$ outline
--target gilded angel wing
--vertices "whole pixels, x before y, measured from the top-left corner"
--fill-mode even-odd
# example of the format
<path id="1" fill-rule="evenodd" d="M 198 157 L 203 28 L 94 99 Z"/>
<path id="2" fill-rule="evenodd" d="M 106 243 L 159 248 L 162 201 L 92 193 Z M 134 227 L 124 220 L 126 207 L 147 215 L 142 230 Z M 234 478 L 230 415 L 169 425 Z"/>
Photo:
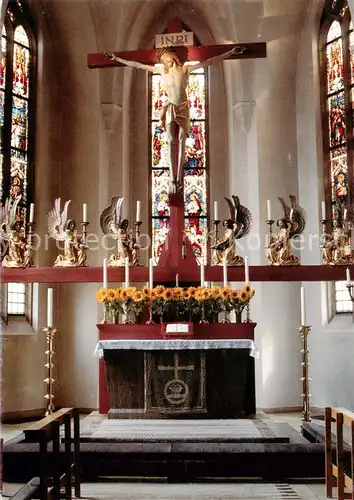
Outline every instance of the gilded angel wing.
<path id="1" fill-rule="evenodd" d="M 236 208 L 230 198 L 224 197 L 226 198 L 224 198 L 228 205 L 230 213 L 230 219 L 234 222 L 236 222 Z"/>
<path id="2" fill-rule="evenodd" d="M 65 231 L 64 229 L 67 218 L 68 207 L 71 201 L 71 200 L 65 202 L 64 208 L 62 214 L 60 211 L 61 199 L 57 198 L 54 203 L 54 207 L 48 214 L 46 218 L 46 223 L 48 230 L 48 236 L 59 241 L 63 241 L 65 238 Z"/>
<path id="3" fill-rule="evenodd" d="M 290 215 L 291 209 L 286 203 L 284 199 L 285 198 L 278 197 L 278 199 L 282 206 L 284 214 L 283 218 L 288 222 L 290 221 Z"/>
<path id="4" fill-rule="evenodd" d="M 247 207 L 243 206 L 240 202 L 239 197 L 233 195 L 232 198 L 233 198 L 235 207 L 237 228 L 235 234 L 235 238 L 239 239 L 247 235 L 250 231 L 252 224 L 252 217 L 251 213 Z"/>
<path id="5" fill-rule="evenodd" d="M 293 209 L 292 207 L 291 225 L 289 233 L 290 238 L 291 238 L 302 233 L 305 228 L 306 224 L 306 215 L 304 210 L 301 206 L 297 205 L 295 205 Z"/>
<path id="6" fill-rule="evenodd" d="M 112 197 L 110 205 L 103 210 L 100 217 L 100 226 L 103 234 L 108 235 L 115 239 L 119 238 L 118 237 L 118 231 L 119 225 L 121 221 L 121 210 L 124 199 L 118 196 Z"/>

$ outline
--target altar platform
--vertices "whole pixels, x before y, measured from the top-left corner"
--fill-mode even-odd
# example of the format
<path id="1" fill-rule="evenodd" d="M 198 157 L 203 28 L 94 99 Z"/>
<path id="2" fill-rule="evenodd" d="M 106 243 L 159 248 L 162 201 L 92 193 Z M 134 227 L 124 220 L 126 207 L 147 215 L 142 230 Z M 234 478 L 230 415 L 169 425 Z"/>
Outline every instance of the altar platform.
<path id="1" fill-rule="evenodd" d="M 81 467 L 84 481 L 96 481 L 108 476 L 116 479 L 147 481 L 163 481 L 184 483 L 213 480 L 232 481 L 248 478 L 255 480 L 288 481 L 301 478 L 323 478 L 325 469 L 324 464 L 324 444 L 310 442 L 294 427 L 288 423 L 269 419 L 264 413 L 259 412 L 254 419 L 192 420 L 112 420 L 96 411 L 80 421 L 80 429 Z M 4 480 L 11 482 L 24 482 L 33 476 L 38 458 L 35 453 L 38 444 L 26 442 L 24 433 L 4 444 Z M 61 448 L 64 457 L 64 443 Z"/>

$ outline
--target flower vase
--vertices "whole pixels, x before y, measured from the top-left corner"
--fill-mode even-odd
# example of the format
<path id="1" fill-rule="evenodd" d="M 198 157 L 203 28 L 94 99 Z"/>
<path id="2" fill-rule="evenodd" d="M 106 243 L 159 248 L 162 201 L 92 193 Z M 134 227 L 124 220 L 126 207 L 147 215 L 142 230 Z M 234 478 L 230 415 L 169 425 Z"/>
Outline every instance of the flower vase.
<path id="1" fill-rule="evenodd" d="M 122 323 L 125 324 L 134 324 L 133 312 L 130 308 L 126 302 L 124 302 L 123 305 L 123 312 Z"/>
<path id="2" fill-rule="evenodd" d="M 201 318 L 199 322 L 199 323 L 203 324 L 208 323 L 208 322 L 205 317 L 205 309 L 204 304 L 201 309 Z"/>

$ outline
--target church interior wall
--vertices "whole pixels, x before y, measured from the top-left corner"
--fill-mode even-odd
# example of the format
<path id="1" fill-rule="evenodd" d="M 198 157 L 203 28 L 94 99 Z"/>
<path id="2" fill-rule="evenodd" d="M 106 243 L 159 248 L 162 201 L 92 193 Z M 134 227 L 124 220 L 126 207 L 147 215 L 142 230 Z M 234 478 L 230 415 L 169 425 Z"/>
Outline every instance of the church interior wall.
<path id="1" fill-rule="evenodd" d="M 304 265 L 321 264 L 321 255 L 318 246 L 318 237 L 320 229 L 321 203 L 324 198 L 324 176 L 322 134 L 327 132 L 322 131 L 320 99 L 320 87 L 318 57 L 318 43 L 319 21 L 324 1 L 313 1 L 302 36 L 298 63 L 297 90 L 298 144 L 299 166 L 299 187 L 301 204 L 307 209 L 307 227 L 304 233 L 306 243 L 302 252 L 302 261 Z M 351 354 L 354 350 L 353 327 L 353 318 L 349 315 L 342 317 L 326 313 L 329 306 L 327 302 L 327 294 L 321 293 L 322 284 L 306 282 L 302 284 L 306 288 L 308 316 L 308 322 L 312 327 L 309 337 L 311 390 L 313 407 L 336 406 L 353 408 L 354 390 L 353 384 L 354 368 Z M 343 280 L 345 280 L 345 271 L 343 267 Z"/>
<path id="2" fill-rule="evenodd" d="M 46 4 L 46 17 L 37 11 L 39 22 L 39 64 L 36 167 L 36 227 L 44 234 L 44 219 L 55 198 L 72 199 L 69 215 L 81 220 L 82 203 L 88 203 L 89 231 L 100 235 L 99 215 L 112 195 L 121 194 L 126 197 L 124 213 L 133 222 L 136 199 L 142 200 L 143 230 L 148 230 L 148 185 L 149 179 L 147 119 L 147 78 L 145 73 L 127 69 L 99 71 L 86 69 L 86 53 L 113 49 L 135 49 L 148 39 L 153 41 L 153 29 L 163 25 L 165 12 L 157 16 L 144 5 L 144 17 L 135 4 L 130 8 L 127 1 L 109 3 L 110 14 L 103 15 L 104 9 L 98 2 L 88 8 L 85 2 L 63 2 L 56 0 Z M 316 79 L 316 39 L 311 17 L 302 36 L 297 64 L 299 24 L 309 0 L 303 1 L 298 8 L 280 1 L 264 2 L 263 22 L 258 15 L 249 26 L 249 33 L 257 33 L 268 42 L 268 59 L 245 64 L 226 62 L 210 70 L 210 213 L 215 199 L 222 207 L 224 194 L 240 194 L 253 215 L 253 234 L 260 235 L 259 246 L 239 253 L 249 256 L 251 265 L 265 265 L 266 200 L 271 199 L 274 218 L 282 216 L 276 197 L 295 193 L 308 214 L 307 232 L 318 231 L 319 205 L 323 195 L 322 182 L 318 83 Z M 261 358 L 257 361 L 257 406 L 265 408 L 293 408 L 301 405 L 300 339 L 297 330 L 300 323 L 300 283 L 255 283 L 256 296 L 252 305 L 252 319 L 257 322 L 256 339 Z M 53 286 L 57 310 L 56 403 L 87 408 L 97 408 L 97 361 L 92 357 L 97 338 L 96 323 L 101 320 L 101 311 L 96 302 L 97 284 L 64 284 Z M 309 321 L 313 326 L 310 336 L 313 405 L 338 404 L 351 408 L 354 395 L 349 382 L 354 374 L 349 355 L 353 351 L 352 324 L 339 329 L 333 324 L 323 325 L 320 283 L 306 284 Z M 3 352 L 3 411 L 11 412 L 43 408 L 44 336 L 40 328 L 33 336 L 5 336 Z M 232 22 L 224 27 L 230 42 L 240 32 L 230 2 L 226 11 L 213 20 L 211 14 L 204 25 L 201 16 L 194 17 L 187 8 L 185 20 L 203 44 L 224 43 L 222 21 L 230 15 Z M 254 102 L 249 126 L 243 126 L 235 106 L 244 102 Z M 44 327 L 47 285 L 40 285 L 38 299 L 38 324 Z M 51 265 L 55 258 L 55 244 L 50 242 L 49 251 L 38 251 L 38 266 Z M 306 249 L 301 252 L 302 264 L 320 263 L 318 251 Z M 101 265 L 105 252 L 101 249 L 89 253 L 89 266 Z M 279 20 L 281 30 L 272 30 Z M 344 390 L 338 391 L 339 380 Z"/>

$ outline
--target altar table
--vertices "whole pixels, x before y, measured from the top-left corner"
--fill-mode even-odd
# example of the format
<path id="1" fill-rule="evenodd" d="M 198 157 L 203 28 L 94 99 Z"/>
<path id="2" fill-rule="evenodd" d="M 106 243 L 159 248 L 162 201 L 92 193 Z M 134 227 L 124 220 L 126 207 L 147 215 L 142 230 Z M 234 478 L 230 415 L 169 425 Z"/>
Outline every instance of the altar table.
<path id="1" fill-rule="evenodd" d="M 99 407 L 100 413 L 108 413 L 108 418 L 243 418 L 256 413 L 254 361 L 257 351 L 253 338 L 200 338 L 182 338 L 164 339 L 151 336 L 156 338 L 108 338 L 99 340 L 95 350 L 95 357 L 100 358 L 100 382 Z M 224 332 L 234 330 L 234 337 L 241 332 L 252 331 L 252 335 L 245 336 L 253 337 L 254 324 L 232 325 L 226 325 Z M 114 325 L 98 325 L 101 333 L 108 327 L 105 338 Z M 115 325 L 118 332 L 124 337 L 124 325 Z"/>

